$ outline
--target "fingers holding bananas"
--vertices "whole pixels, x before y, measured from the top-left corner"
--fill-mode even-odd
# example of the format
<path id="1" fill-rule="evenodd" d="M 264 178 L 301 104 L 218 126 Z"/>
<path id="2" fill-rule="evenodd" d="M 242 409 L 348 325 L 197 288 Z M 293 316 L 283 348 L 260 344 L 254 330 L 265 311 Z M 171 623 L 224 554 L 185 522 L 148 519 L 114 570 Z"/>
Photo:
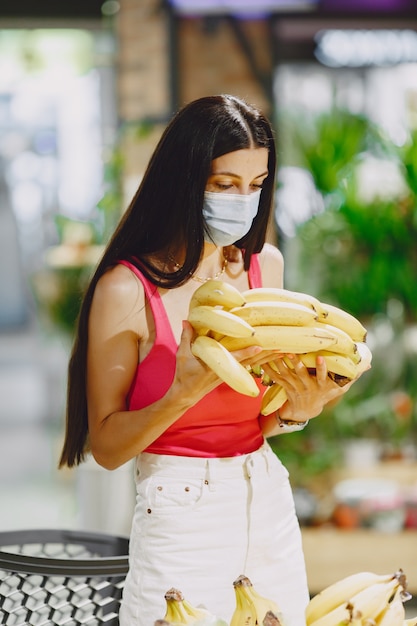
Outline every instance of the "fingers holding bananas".
<path id="1" fill-rule="evenodd" d="M 191 404 L 203 397 L 221 383 L 215 371 L 209 368 L 200 360 L 195 358 L 192 349 L 193 342 L 195 334 L 191 324 L 184 320 L 182 333 L 176 356 L 176 365 L 173 386 L 179 385 L 183 396 L 189 400 Z"/>
<path id="2" fill-rule="evenodd" d="M 293 415 L 297 415 L 298 421 L 305 421 L 318 415 L 323 410 L 323 404 L 327 402 L 328 386 L 339 388 L 328 378 L 325 362 L 318 367 L 316 375 L 312 375 L 299 357 L 295 355 L 288 355 L 282 358 L 271 361 L 263 366 L 264 372 L 273 383 L 265 392 L 262 399 L 261 414 L 267 415 L 277 410 L 287 403 L 289 412 Z"/>
<path id="3" fill-rule="evenodd" d="M 255 396 L 255 388 L 249 381 L 248 372 L 256 377 L 257 366 L 262 366 L 266 354 L 297 355 L 292 361 L 288 357 L 280 363 L 280 375 L 286 377 L 287 385 L 294 384 L 298 390 L 301 382 L 308 387 L 311 383 L 310 378 L 314 376 L 319 387 L 326 385 L 329 377 L 341 387 L 353 381 L 371 366 L 371 352 L 365 343 L 366 329 L 355 317 L 332 305 L 321 302 L 312 296 L 283 289 L 263 288 L 251 289 L 241 293 L 235 288 L 219 279 L 206 282 L 195 291 L 191 299 L 188 320 L 197 335 L 193 341 L 192 352 L 217 374 L 225 382 L 246 395 Z M 250 354 L 238 354 L 251 346 L 258 346 L 264 354 L 256 356 L 252 363 L 249 359 Z M 266 384 L 272 381 L 266 367 L 261 380 Z"/>
<path id="4" fill-rule="evenodd" d="M 271 378 L 273 382 L 283 384 L 288 388 L 298 392 L 301 392 L 308 388 L 312 378 L 308 369 L 297 355 L 288 354 L 281 358 L 276 359 L 264 364 L 263 368 L 267 375 Z M 328 373 L 325 367 L 325 376 Z"/>

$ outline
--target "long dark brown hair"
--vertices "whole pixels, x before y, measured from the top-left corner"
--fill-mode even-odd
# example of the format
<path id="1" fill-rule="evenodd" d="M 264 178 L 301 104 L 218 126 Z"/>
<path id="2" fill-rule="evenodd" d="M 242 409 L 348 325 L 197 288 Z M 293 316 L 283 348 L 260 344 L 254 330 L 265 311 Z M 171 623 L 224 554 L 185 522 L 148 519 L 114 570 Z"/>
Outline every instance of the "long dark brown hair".
<path id="1" fill-rule="evenodd" d="M 248 270 L 252 254 L 260 252 L 264 244 L 272 206 L 276 161 L 275 143 L 270 122 L 257 108 L 234 96 L 220 95 L 200 98 L 187 105 L 176 114 L 166 128 L 151 158 L 141 183 L 108 244 L 85 293 L 78 318 L 77 328 L 68 370 L 66 432 L 59 467 L 77 465 L 84 460 L 88 438 L 88 424 L 86 386 L 86 360 L 88 340 L 88 319 L 95 287 L 103 273 L 123 258 L 139 265 L 142 271 L 154 285 L 166 288 L 174 288 L 184 283 L 197 268 L 203 254 L 205 226 L 202 214 L 203 199 L 212 160 L 230 152 L 251 147 L 265 147 L 269 150 L 268 165 L 269 174 L 263 184 L 258 212 L 248 233 L 233 245 L 244 250 L 244 268 Z M 182 249 L 183 265 L 176 272 L 168 272 L 155 260 Z"/>

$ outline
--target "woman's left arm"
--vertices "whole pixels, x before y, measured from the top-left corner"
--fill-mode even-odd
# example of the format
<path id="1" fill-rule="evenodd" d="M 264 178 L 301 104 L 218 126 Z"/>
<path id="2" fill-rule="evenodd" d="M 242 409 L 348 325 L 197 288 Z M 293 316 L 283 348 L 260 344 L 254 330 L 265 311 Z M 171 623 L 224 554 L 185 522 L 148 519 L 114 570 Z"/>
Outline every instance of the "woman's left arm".
<path id="1" fill-rule="evenodd" d="M 304 423 L 320 415 L 326 405 L 339 399 L 352 385 L 353 381 L 341 387 L 328 376 L 326 364 L 323 357 L 318 356 L 316 360 L 316 375 L 311 375 L 308 370 L 296 355 L 285 355 L 291 359 L 292 368 L 288 366 L 281 357 L 274 359 L 274 369 L 266 363 L 262 366 L 265 372 L 274 382 L 283 386 L 286 390 L 287 400 L 279 410 L 269 415 L 259 417 L 263 434 L 268 437 L 287 432 L 281 426 L 282 422 L 293 422 Z"/>
<path id="2" fill-rule="evenodd" d="M 316 360 L 316 370 L 315 375 L 311 375 L 308 370 L 297 356 L 289 354 L 292 367 L 288 366 L 281 357 L 285 355 L 278 355 L 274 358 L 268 357 L 268 361 L 274 360 L 275 367 L 271 368 L 267 362 L 261 364 L 263 369 L 273 381 L 283 386 L 286 390 L 287 400 L 279 411 L 259 418 L 262 430 L 266 437 L 277 435 L 286 431 L 280 425 L 284 421 L 303 423 L 320 415 L 324 407 L 331 402 L 337 401 L 352 385 L 353 381 L 341 387 L 328 376 L 327 366 L 323 357 L 318 356 Z M 270 287 L 283 287 L 283 270 L 284 264 L 282 255 L 278 249 L 270 244 L 266 244 L 260 256 L 263 286 Z"/>

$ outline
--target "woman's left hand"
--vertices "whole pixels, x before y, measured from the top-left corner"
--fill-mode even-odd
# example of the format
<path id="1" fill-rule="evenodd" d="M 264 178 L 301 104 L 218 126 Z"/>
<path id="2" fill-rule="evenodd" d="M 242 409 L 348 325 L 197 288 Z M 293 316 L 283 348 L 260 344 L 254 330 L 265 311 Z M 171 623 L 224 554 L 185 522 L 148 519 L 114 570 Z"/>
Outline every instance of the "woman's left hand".
<path id="1" fill-rule="evenodd" d="M 325 405 L 343 395 L 351 385 L 353 381 L 341 387 L 329 377 L 325 359 L 319 355 L 316 360 L 316 372 L 312 376 L 297 355 L 285 355 L 290 359 L 292 367 L 286 364 L 282 357 L 273 360 L 273 367 L 267 363 L 262 364 L 263 371 L 275 382 L 283 386 L 287 395 L 287 401 L 280 410 L 281 419 L 304 422 L 317 416 L 322 412 Z"/>

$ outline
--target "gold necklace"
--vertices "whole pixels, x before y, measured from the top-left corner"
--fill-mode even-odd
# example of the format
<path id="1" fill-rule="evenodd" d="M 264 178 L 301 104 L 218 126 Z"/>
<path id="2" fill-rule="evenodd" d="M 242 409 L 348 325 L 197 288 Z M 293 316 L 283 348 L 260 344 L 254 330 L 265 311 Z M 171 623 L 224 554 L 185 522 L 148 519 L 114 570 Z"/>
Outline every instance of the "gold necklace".
<path id="1" fill-rule="evenodd" d="M 226 270 L 228 263 L 228 259 L 225 257 L 223 257 L 223 261 L 222 268 L 215 275 L 208 277 L 201 277 L 197 275 L 190 273 L 190 278 L 194 280 L 203 284 L 211 280 L 215 280 L 219 278 L 223 275 Z M 169 254 L 169 260 L 173 263 L 176 270 L 180 270 L 183 266 L 177 263 L 173 257 Z"/>
<path id="2" fill-rule="evenodd" d="M 223 264 L 221 270 L 214 275 L 213 276 L 204 278 L 197 275 L 191 275 L 192 279 L 203 284 L 211 280 L 215 280 L 221 277 L 224 273 L 227 267 L 228 263 L 228 260 L 225 256 L 223 259 Z"/>

